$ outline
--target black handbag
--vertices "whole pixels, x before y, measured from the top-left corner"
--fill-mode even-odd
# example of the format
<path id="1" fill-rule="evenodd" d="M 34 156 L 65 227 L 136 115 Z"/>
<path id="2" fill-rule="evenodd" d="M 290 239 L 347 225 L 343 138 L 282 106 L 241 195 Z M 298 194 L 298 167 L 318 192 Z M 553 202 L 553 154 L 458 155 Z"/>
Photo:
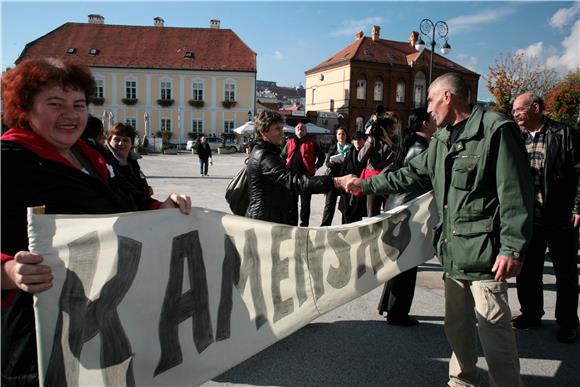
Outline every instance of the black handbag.
<path id="1" fill-rule="evenodd" d="M 225 198 L 234 214 L 237 215 L 244 216 L 249 204 L 249 193 L 247 177 L 247 168 L 245 165 L 236 175 L 227 186 L 225 194 Z"/>

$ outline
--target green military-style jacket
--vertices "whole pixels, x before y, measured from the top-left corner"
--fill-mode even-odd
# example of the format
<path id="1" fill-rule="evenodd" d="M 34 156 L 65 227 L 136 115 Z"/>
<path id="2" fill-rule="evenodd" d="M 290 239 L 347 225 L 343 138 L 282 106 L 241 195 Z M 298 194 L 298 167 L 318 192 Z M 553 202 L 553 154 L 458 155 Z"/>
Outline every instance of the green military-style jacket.
<path id="1" fill-rule="evenodd" d="M 491 270 L 498 255 L 506 255 L 522 261 L 527 244 L 531 237 L 533 221 L 533 184 L 528 157 L 519 129 L 515 123 L 503 115 L 475 106 L 462 133 L 453 145 L 448 146 L 451 127 L 444 127 L 435 133 L 428 149 L 410 162 L 408 166 L 392 173 L 376 175 L 362 182 L 362 191 L 366 194 L 384 194 L 408 192 L 425 192 L 432 189 L 438 210 L 440 222 L 434 231 L 434 247 L 446 273 L 453 278 L 471 280 L 493 279 L 494 275 Z"/>

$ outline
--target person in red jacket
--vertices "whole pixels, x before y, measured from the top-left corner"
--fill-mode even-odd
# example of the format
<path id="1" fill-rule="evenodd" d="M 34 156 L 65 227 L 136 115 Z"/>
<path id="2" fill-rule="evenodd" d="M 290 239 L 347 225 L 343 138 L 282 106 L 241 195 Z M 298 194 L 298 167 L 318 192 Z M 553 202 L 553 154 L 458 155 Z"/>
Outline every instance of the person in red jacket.
<path id="1" fill-rule="evenodd" d="M 285 159 L 287 167 L 295 171 L 309 176 L 313 176 L 318 168 L 323 165 L 325 158 L 325 154 L 313 137 L 308 134 L 306 125 L 299 123 L 295 128 L 295 137 L 291 138 L 286 144 L 282 152 L 282 158 Z M 310 213 L 311 193 L 301 193 L 295 197 L 295 201 L 296 225 L 298 222 L 298 196 L 300 197 L 300 221 L 299 226 L 304 227 L 308 227 L 309 223 Z"/>

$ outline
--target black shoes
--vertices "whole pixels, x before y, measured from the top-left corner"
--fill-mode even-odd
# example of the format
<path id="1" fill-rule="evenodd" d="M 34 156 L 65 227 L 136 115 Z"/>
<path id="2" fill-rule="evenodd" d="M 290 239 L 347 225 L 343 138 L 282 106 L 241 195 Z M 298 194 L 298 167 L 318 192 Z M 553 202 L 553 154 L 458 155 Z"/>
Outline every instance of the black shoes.
<path id="1" fill-rule="evenodd" d="M 415 326 L 419 324 L 419 321 L 407 315 L 408 316 L 400 317 L 393 317 L 387 316 L 387 322 L 390 326 L 391 325 L 406 327 Z"/>
<path id="2" fill-rule="evenodd" d="M 578 339 L 578 329 L 576 328 L 566 328 L 560 327 L 558 330 L 557 335 L 556 337 L 559 342 L 566 343 L 575 343 Z"/>
<path id="3" fill-rule="evenodd" d="M 540 327 L 541 325 L 541 319 L 539 319 L 529 318 L 522 314 L 513 318 L 511 321 L 514 328 L 524 330 L 526 329 Z"/>

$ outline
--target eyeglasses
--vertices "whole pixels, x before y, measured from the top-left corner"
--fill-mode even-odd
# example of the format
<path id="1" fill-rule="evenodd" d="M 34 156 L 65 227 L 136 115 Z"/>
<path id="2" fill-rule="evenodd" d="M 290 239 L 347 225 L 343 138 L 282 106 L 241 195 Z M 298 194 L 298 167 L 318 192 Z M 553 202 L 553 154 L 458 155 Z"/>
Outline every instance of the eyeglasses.
<path id="1" fill-rule="evenodd" d="M 531 110 L 530 109 L 534 103 L 531 104 L 523 106 L 517 108 L 512 110 L 512 115 L 516 115 L 514 114 L 519 113 L 525 112 L 529 110 Z"/>

